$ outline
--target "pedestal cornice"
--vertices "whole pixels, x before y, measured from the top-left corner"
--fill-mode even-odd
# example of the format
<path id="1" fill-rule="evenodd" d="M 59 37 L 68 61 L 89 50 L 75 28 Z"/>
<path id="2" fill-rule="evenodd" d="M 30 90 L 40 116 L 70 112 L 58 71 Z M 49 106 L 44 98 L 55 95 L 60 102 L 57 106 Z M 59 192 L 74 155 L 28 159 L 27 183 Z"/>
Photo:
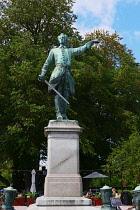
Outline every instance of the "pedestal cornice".
<path id="1" fill-rule="evenodd" d="M 44 133 L 46 138 L 50 132 L 60 132 L 58 133 L 62 132 L 61 133 L 63 132 L 68 133 L 66 132 L 78 133 L 82 132 L 82 128 L 79 125 L 77 121 L 72 120 L 62 121 L 53 120 L 49 121 L 49 122 L 48 126 L 44 128 Z"/>

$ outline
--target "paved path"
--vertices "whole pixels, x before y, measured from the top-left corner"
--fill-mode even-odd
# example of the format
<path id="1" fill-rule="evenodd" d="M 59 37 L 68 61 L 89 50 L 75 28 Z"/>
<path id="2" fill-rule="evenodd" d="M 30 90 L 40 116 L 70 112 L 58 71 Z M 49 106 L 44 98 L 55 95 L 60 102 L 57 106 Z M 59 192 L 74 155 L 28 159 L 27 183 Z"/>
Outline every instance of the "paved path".
<path id="1" fill-rule="evenodd" d="M 14 206 L 14 209 L 17 210 L 27 210 L 27 206 Z M 128 209 L 132 206 L 121 206 L 121 210 L 130 210 Z M 101 208 L 101 206 L 93 206 L 95 209 L 95 207 L 100 210 Z M 133 210 L 135 210 L 135 208 L 130 209 Z"/>
<path id="2" fill-rule="evenodd" d="M 130 210 L 135 210 L 135 208 L 131 208 L 132 206 L 120 206 L 121 210 L 129 210 L 130 208 L 132 209 Z M 96 206 L 96 208 L 101 209 L 101 206 Z"/>
<path id="3" fill-rule="evenodd" d="M 27 208 L 27 206 L 14 206 L 14 209 L 17 210 L 26 210 Z"/>

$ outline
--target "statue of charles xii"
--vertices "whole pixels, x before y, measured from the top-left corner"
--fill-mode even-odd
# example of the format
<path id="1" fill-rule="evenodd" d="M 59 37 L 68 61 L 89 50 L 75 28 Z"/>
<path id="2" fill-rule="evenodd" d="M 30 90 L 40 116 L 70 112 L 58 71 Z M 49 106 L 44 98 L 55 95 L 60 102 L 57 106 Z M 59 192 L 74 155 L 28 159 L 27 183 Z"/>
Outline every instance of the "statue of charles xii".
<path id="1" fill-rule="evenodd" d="M 77 48 L 67 48 L 66 46 L 68 38 L 66 34 L 61 33 L 58 37 L 58 42 L 59 40 L 60 46 L 57 48 L 53 48 L 50 52 L 43 66 L 41 74 L 39 76 L 39 80 L 44 82 L 45 80 L 45 75 L 49 68 L 53 62 L 55 63 L 55 67 L 51 75 L 49 82 L 50 86 L 48 88 L 49 93 L 51 93 L 55 94 L 54 100 L 55 102 L 56 114 L 57 120 L 61 121 L 62 120 L 68 120 L 66 113 L 67 109 L 67 105 L 66 101 L 53 91 L 53 87 L 54 88 L 67 100 L 69 100 L 70 95 L 74 95 L 75 90 L 74 85 L 74 80 L 70 69 L 71 61 L 71 57 L 77 55 L 81 54 L 87 51 L 95 43 L 100 43 L 101 39 L 93 40 L 88 42 L 84 45 Z"/>

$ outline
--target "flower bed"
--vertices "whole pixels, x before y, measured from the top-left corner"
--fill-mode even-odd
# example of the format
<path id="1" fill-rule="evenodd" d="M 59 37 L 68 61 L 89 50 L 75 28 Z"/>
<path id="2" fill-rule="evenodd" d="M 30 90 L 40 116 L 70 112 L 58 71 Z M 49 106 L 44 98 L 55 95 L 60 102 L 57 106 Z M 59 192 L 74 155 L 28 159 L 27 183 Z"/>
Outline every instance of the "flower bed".
<path id="1" fill-rule="evenodd" d="M 29 205 L 34 203 L 35 202 L 34 198 L 28 198 L 20 197 L 16 197 L 14 201 L 13 207 L 14 206 L 29 206 Z"/>
<path id="2" fill-rule="evenodd" d="M 91 197 L 93 198 L 89 198 L 92 200 L 92 205 L 96 206 L 100 205 L 99 206 L 103 205 L 101 198 Z"/>

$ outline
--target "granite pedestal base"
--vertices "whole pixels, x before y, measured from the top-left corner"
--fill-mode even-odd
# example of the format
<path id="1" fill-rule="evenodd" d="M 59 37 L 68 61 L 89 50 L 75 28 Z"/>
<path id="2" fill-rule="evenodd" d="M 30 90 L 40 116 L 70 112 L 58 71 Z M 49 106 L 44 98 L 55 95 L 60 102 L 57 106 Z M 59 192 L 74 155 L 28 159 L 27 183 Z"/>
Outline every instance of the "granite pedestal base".
<path id="1" fill-rule="evenodd" d="M 31 205 L 30 208 L 30 210 L 99 210 L 101 209 L 93 206 L 73 206 L 75 207 L 71 206 L 52 206 L 44 207 L 46 206 L 42 207 L 38 207 L 34 205 Z"/>
<path id="2" fill-rule="evenodd" d="M 48 198 L 43 196 L 36 199 L 36 204 L 33 204 L 28 207 L 29 210 L 98 210 L 100 209 L 93 206 L 91 206 L 91 200 L 86 198 L 80 197 L 54 197 Z"/>
<path id="3" fill-rule="evenodd" d="M 44 196 L 37 198 L 35 204 L 29 206 L 27 210 L 87 210 L 96 209 L 95 207 L 91 206 L 92 200 L 82 197 L 82 182 L 81 177 L 79 173 L 79 135 L 82 129 L 81 128 L 76 121 L 50 121 L 48 126 L 45 129 L 45 135 L 48 139 L 48 160 L 47 175 L 45 179 L 44 190 Z"/>
<path id="4" fill-rule="evenodd" d="M 81 128 L 76 121 L 50 121 L 47 127 L 44 128 L 45 135 L 48 139 L 48 160 L 47 175 L 45 179 L 44 192 L 44 196 L 47 197 L 81 197 L 82 195 L 82 182 L 81 177 L 79 174 L 79 135 L 82 129 Z"/>
<path id="5" fill-rule="evenodd" d="M 93 206 L 45 206 L 43 207 L 34 205 L 33 203 L 30 207 L 30 210 L 99 210 L 101 209 Z M 28 208 L 29 210 L 29 207 Z"/>

